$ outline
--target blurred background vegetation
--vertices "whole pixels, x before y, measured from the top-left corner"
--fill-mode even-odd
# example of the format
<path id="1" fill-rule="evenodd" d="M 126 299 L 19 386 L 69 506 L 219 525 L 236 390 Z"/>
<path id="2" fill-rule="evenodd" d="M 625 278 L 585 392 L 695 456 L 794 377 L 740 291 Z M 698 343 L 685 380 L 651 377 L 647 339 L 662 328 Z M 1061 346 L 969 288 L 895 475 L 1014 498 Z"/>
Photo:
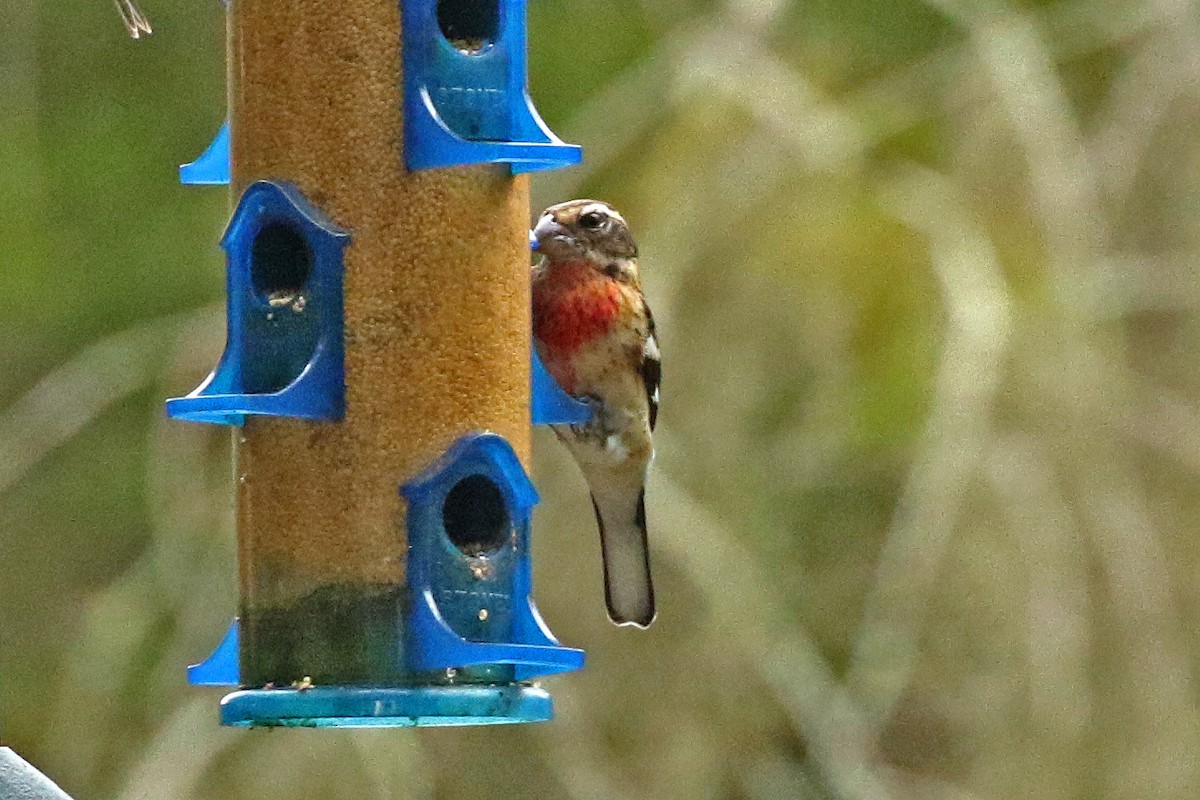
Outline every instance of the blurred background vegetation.
<path id="1" fill-rule="evenodd" d="M 536 584 L 543 613 L 563 641 L 590 650 L 586 671 L 547 681 L 559 708 L 553 724 L 500 729 L 344 732 L 223 730 L 215 724 L 219 691 L 186 687 L 183 669 L 215 646 L 236 606 L 227 431 L 167 421 L 161 400 L 190 390 L 215 362 L 223 341 L 223 263 L 217 245 L 230 206 L 223 190 L 179 187 L 175 165 L 200 153 L 223 118 L 223 16 L 218 2 L 144 2 L 156 34 L 132 43 L 108 0 L 8 0 L 0 33 L 0 721 L 3 739 L 82 800 L 473 798 L 739 798 L 1194 798 L 1200 795 L 1200 375 L 1195 366 L 1200 344 L 1200 15 L 1191 0 L 606 0 L 531 0 L 531 84 L 540 109 L 560 136 L 585 145 L 585 165 L 535 179 L 535 206 L 578 196 L 602 196 L 624 211 L 638 235 L 667 360 L 659 454 L 649 498 L 661 618 L 648 634 L 613 629 L 604 618 L 594 527 L 580 479 L 550 435 L 537 438 Z"/>

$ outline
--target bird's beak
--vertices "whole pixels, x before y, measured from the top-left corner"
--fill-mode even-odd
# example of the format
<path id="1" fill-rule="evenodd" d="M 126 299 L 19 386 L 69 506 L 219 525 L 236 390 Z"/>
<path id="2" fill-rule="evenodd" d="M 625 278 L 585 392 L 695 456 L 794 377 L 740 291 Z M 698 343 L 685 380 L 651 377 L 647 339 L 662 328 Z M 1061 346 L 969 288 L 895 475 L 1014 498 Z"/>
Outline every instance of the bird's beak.
<path id="1" fill-rule="evenodd" d="M 558 223 L 550 215 L 545 215 L 538 222 L 532 232 L 532 240 L 537 244 L 531 245 L 535 249 L 542 249 L 547 242 L 557 237 L 569 238 L 568 230 Z"/>

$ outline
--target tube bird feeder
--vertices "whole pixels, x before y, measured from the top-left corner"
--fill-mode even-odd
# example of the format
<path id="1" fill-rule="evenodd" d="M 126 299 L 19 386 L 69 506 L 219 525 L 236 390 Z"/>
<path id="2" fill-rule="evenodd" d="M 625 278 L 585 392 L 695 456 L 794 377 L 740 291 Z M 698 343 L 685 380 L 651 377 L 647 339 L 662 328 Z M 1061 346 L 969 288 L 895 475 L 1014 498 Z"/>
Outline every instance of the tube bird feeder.
<path id="1" fill-rule="evenodd" d="M 528 477 L 531 423 L 582 421 L 588 412 L 560 392 L 532 357 L 528 257 L 529 171 L 575 164 L 580 150 L 557 139 L 539 119 L 526 93 L 524 0 L 235 0 L 228 9 L 229 120 L 202 159 L 181 169 L 184 183 L 229 183 L 237 206 L 222 242 L 227 258 L 227 345 L 219 364 L 199 389 L 166 404 L 175 419 L 234 425 L 240 617 L 212 658 L 188 671 L 192 683 L 239 685 L 220 706 L 223 724 L 309 726 L 474 724 L 547 720 L 552 714 L 551 698 L 530 679 L 583 666 L 583 652 L 560 645 L 542 622 L 531 596 L 530 516 L 538 497 Z"/>

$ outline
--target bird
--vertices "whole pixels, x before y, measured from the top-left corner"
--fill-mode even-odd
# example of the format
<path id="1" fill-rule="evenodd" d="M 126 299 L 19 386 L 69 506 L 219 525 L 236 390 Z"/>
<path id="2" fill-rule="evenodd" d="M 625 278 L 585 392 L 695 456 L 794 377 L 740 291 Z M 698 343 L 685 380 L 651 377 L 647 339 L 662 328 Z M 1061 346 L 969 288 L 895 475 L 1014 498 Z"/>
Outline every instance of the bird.
<path id="1" fill-rule="evenodd" d="M 132 38 L 137 39 L 144 35 L 152 34 L 152 28 L 147 18 L 133 0 L 113 0 L 117 8 L 128 32 Z"/>
<path id="2" fill-rule="evenodd" d="M 624 217 L 608 203 L 583 198 L 551 206 L 542 213 L 531 234 L 542 259 L 532 269 L 532 310 L 534 345 L 544 367 L 566 392 L 588 404 L 593 414 L 584 424 L 551 426 L 579 466 L 590 492 L 601 539 L 608 616 L 615 624 L 648 628 L 657 615 L 650 569 L 645 504 L 645 483 L 654 452 L 652 436 L 658 416 L 661 358 L 655 324 L 640 284 L 637 246 Z"/>

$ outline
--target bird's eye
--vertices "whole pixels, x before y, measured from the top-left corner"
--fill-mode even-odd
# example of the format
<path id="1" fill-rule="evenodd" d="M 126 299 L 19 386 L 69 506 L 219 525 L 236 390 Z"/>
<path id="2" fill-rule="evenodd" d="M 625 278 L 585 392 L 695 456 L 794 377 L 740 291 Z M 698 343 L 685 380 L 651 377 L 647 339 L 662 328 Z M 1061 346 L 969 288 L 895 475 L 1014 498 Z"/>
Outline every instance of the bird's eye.
<path id="1" fill-rule="evenodd" d="M 600 227 L 604 220 L 603 216 L 596 212 L 589 212 L 579 216 L 579 223 L 582 227 L 592 229 Z"/>

